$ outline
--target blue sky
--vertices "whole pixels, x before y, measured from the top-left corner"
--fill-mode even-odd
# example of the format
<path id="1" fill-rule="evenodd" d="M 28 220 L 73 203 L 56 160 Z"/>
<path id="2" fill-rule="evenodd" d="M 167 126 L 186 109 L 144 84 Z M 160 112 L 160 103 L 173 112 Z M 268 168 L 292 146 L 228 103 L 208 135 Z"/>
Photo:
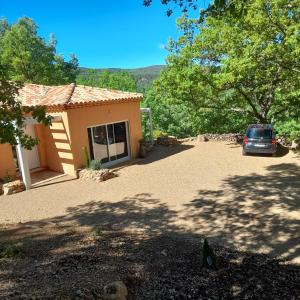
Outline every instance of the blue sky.
<path id="1" fill-rule="evenodd" d="M 129 68 L 140 67 L 157 64 L 163 64 L 168 52 L 162 48 L 170 37 L 177 37 L 176 22 L 179 12 L 168 18 L 165 14 L 166 8 L 156 0 L 152 6 L 147 8 L 142 5 L 143 0 L 59 0 L 1 0 L 0 9 L 0 16 L 7 18 L 10 23 L 23 16 L 27 16 L 35 20 L 39 27 L 39 34 L 47 40 L 52 32 L 58 40 L 57 52 L 66 56 L 73 52 L 78 58 L 80 66 L 100 68 L 113 67 Z"/>

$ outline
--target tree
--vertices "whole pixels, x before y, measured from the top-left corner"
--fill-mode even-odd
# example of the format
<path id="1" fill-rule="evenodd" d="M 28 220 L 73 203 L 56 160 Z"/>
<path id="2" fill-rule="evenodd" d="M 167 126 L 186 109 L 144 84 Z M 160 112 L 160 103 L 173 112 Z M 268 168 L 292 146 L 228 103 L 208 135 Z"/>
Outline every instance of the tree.
<path id="1" fill-rule="evenodd" d="M 77 83 L 79 84 L 97 87 L 104 88 L 120 90 L 125 91 L 129 91 L 133 92 L 137 91 L 137 86 L 135 78 L 129 73 L 124 71 L 110 72 L 107 70 L 100 72 L 96 70 L 90 69 L 85 72 L 87 73 L 82 74 L 77 77 Z"/>
<path id="2" fill-rule="evenodd" d="M 7 69 L 8 75 L 11 80 L 18 81 L 50 85 L 65 84 L 75 82 L 77 73 L 78 63 L 76 58 L 73 54 L 68 62 L 61 56 L 56 54 L 56 41 L 52 35 L 50 40 L 47 44 L 44 39 L 38 36 L 37 32 L 38 28 L 34 21 L 25 17 L 18 20 L 16 24 L 9 25 L 5 19 L 2 19 L 0 23 L 0 60 L 3 66 Z"/>
<path id="3" fill-rule="evenodd" d="M 20 141 L 21 145 L 27 149 L 31 149 L 36 143 L 37 145 L 37 140 L 25 134 L 22 128 L 23 128 L 25 118 L 24 117 L 24 113 L 30 114 L 40 122 L 48 126 L 51 122 L 51 118 L 46 115 L 44 107 L 28 107 L 24 108 L 19 101 L 15 100 L 18 94 L 18 90 L 23 86 L 20 82 L 15 82 L 9 81 L 6 73 L 4 68 L 0 65 L 0 143 L 10 143 L 11 145 L 15 145 Z"/>
<path id="4" fill-rule="evenodd" d="M 300 46 L 300 1 L 274 0 L 251 0 L 247 1 L 226 1 L 231 4 L 230 9 L 223 9 L 221 14 L 215 15 L 207 15 L 199 24 L 199 19 L 192 20 L 184 15 L 178 22 L 179 28 L 185 32 L 178 40 L 170 42 L 170 54 L 167 67 L 162 73 L 161 78 L 156 84 L 157 93 L 164 93 L 174 103 L 186 103 L 196 108 L 212 109 L 225 113 L 234 112 L 241 118 L 249 118 L 253 121 L 265 123 L 282 119 L 294 114 L 295 110 L 299 108 L 300 84 L 300 66 L 299 62 Z"/>
<path id="5" fill-rule="evenodd" d="M 200 18 L 203 18 L 204 16 L 211 15 L 218 15 L 222 14 L 225 10 L 229 11 L 233 9 L 235 5 L 235 2 L 248 1 L 246 0 L 212 0 L 210 4 L 208 4 L 207 8 L 203 9 L 201 9 Z M 173 10 L 177 7 L 179 7 L 183 13 L 187 13 L 191 10 L 195 11 L 200 8 L 201 3 L 201 1 L 195 0 L 160 0 L 161 4 L 162 4 L 168 7 L 166 12 L 167 16 L 171 16 L 173 12 Z M 147 7 L 151 6 L 153 0 L 144 0 L 143 5 Z M 173 3 L 173 7 L 171 9 L 170 4 Z"/>

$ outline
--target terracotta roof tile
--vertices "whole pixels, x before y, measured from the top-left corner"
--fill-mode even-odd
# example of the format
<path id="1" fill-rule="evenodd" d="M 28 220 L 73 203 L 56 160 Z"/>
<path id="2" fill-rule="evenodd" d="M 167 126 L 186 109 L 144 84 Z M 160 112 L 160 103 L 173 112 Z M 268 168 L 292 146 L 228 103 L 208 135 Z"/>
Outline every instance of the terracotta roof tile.
<path id="1" fill-rule="evenodd" d="M 25 84 L 19 91 L 18 99 L 21 101 L 23 106 L 35 106 L 39 105 L 52 106 L 70 106 L 78 104 L 83 104 L 99 102 L 116 101 L 116 102 L 130 99 L 134 100 L 138 100 L 142 99 L 143 95 L 139 93 L 126 92 L 92 87 L 72 84 L 59 86 L 50 86 L 31 84 Z"/>

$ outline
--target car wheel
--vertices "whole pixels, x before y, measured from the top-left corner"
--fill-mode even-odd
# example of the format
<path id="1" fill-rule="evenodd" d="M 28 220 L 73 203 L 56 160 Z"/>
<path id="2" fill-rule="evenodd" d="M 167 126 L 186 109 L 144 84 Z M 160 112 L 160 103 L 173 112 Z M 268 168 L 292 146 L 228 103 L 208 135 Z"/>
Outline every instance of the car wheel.
<path id="1" fill-rule="evenodd" d="M 273 152 L 272 157 L 276 157 L 277 155 L 278 154 L 274 153 Z"/>
<path id="2" fill-rule="evenodd" d="M 246 153 L 244 149 L 242 152 L 242 154 L 243 156 L 247 156 L 248 155 L 247 152 Z"/>

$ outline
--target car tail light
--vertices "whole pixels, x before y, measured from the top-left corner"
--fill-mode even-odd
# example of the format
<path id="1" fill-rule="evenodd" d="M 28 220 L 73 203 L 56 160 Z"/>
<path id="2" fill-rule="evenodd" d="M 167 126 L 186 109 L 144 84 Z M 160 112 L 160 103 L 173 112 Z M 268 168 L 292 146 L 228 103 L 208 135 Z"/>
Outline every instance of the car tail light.
<path id="1" fill-rule="evenodd" d="M 244 144 L 248 144 L 249 141 L 247 137 L 245 137 L 244 140 Z"/>
<path id="2" fill-rule="evenodd" d="M 273 145 L 277 144 L 277 142 L 275 138 L 272 139 L 272 143 Z"/>

